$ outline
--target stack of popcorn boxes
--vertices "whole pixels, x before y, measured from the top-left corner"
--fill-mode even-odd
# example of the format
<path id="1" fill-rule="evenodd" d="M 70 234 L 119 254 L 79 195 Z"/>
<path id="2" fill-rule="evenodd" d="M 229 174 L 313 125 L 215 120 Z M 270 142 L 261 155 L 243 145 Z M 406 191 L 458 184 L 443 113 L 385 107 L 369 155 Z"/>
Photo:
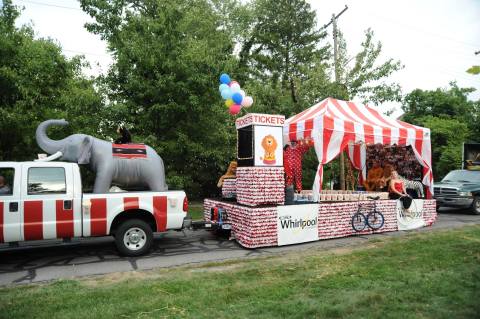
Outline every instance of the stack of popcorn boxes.
<path id="1" fill-rule="evenodd" d="M 237 169 L 236 189 L 237 197 L 237 202 L 240 204 L 253 207 L 253 206 L 268 205 L 284 204 L 285 199 L 284 188 L 284 171 L 283 167 L 241 167 Z"/>
<path id="2" fill-rule="evenodd" d="M 222 197 L 225 198 L 235 198 L 236 196 L 236 179 L 234 178 L 228 178 L 223 181 L 222 190 Z"/>

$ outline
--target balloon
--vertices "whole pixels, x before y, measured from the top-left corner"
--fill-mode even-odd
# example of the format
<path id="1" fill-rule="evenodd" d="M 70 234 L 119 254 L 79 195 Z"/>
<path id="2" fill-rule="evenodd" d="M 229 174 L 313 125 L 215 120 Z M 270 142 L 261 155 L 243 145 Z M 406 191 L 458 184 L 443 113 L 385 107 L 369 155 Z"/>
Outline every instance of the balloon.
<path id="1" fill-rule="evenodd" d="M 221 94 L 222 98 L 226 100 L 231 98 L 232 96 L 232 92 L 230 88 L 228 88 L 223 90 L 222 89 Z"/>
<path id="2" fill-rule="evenodd" d="M 230 105 L 229 112 L 231 115 L 235 115 L 239 113 L 241 109 L 241 106 L 237 104 L 233 104 L 231 107 Z"/>
<path id="3" fill-rule="evenodd" d="M 221 83 L 223 84 L 220 84 L 219 88 L 219 92 L 221 92 L 226 89 L 229 89 L 229 86 L 227 84 Z"/>
<path id="4" fill-rule="evenodd" d="M 221 73 L 220 79 L 220 83 L 225 84 L 229 84 L 231 80 L 228 74 L 223 73 L 222 75 Z"/>
<path id="5" fill-rule="evenodd" d="M 253 98 L 250 96 L 246 96 L 243 100 L 241 105 L 245 107 L 250 107 L 253 103 Z"/>
<path id="6" fill-rule="evenodd" d="M 239 86 L 238 82 L 234 82 L 236 83 L 231 84 L 233 83 L 230 84 L 230 88 L 233 93 L 241 91 L 240 90 L 240 84 Z"/>
<path id="7" fill-rule="evenodd" d="M 242 96 L 244 98 L 246 95 L 245 91 L 241 89 L 239 92 Z"/>
<path id="8" fill-rule="evenodd" d="M 232 100 L 236 103 L 234 104 L 238 104 L 240 105 L 243 99 L 242 95 L 238 92 L 232 94 Z"/>
<path id="9" fill-rule="evenodd" d="M 228 99 L 225 101 L 225 105 L 228 107 L 233 106 L 231 105 L 235 104 L 233 100 L 232 99 Z"/>
<path id="10" fill-rule="evenodd" d="M 233 84 L 240 84 L 236 81 L 234 80 L 230 80 L 232 81 L 228 84 L 230 88 Z"/>

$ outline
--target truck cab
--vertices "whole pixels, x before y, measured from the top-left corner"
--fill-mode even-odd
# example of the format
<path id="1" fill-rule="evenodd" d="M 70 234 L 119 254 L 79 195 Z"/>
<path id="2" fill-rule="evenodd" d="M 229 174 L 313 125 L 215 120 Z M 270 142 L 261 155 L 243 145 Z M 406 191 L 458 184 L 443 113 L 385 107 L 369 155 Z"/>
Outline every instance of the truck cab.
<path id="1" fill-rule="evenodd" d="M 0 191 L 0 225 L 3 229 L 0 233 L 0 242 L 10 242 L 43 239 L 65 238 L 78 237 L 82 235 L 81 218 L 81 199 L 82 199 L 80 174 L 78 165 L 67 163 L 29 162 L 0 162 L 0 175 L 5 179 L 5 187 L 11 191 Z"/>
<path id="2" fill-rule="evenodd" d="M 437 202 L 437 207 L 451 207 L 469 209 L 474 214 L 480 215 L 480 171 L 472 170 L 455 170 L 450 172 L 443 178 L 441 182 L 435 184 L 434 191 L 434 196 Z"/>
<path id="3" fill-rule="evenodd" d="M 79 165 L 74 163 L 33 161 L 35 162 L 0 162 L 0 244 L 33 240 L 62 239 L 77 237 L 114 236 L 119 250 L 123 255 L 134 256 L 142 254 L 149 250 L 153 239 L 153 232 L 162 232 L 171 229 L 182 229 L 186 220 L 188 205 L 187 197 L 183 191 L 152 192 L 153 191 L 94 194 L 83 194 Z"/>

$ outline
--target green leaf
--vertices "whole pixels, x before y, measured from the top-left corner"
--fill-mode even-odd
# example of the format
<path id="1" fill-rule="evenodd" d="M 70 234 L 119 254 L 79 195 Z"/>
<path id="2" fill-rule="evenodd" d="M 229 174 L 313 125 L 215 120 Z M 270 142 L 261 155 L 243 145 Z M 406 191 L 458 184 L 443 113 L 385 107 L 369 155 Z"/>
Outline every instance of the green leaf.
<path id="1" fill-rule="evenodd" d="M 480 66 L 478 65 L 476 65 L 471 67 L 465 72 L 467 72 L 474 75 L 480 74 Z"/>

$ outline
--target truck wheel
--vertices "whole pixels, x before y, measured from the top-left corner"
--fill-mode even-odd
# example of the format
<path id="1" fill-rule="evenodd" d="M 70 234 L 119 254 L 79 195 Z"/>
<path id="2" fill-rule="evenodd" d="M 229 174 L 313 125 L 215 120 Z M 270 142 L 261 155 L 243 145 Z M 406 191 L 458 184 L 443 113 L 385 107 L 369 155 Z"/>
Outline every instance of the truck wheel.
<path id="1" fill-rule="evenodd" d="M 153 240 L 153 234 L 152 230 L 149 225 L 145 222 L 141 220 L 137 219 L 131 219 L 123 222 L 118 228 L 115 234 L 115 241 L 117 248 L 121 255 L 128 256 L 139 256 L 147 252 L 151 247 Z"/>
<path id="2" fill-rule="evenodd" d="M 480 215 L 480 198 L 479 196 L 475 196 L 477 197 L 474 197 L 474 201 L 473 201 L 471 210 L 473 214 L 478 215 Z"/>

